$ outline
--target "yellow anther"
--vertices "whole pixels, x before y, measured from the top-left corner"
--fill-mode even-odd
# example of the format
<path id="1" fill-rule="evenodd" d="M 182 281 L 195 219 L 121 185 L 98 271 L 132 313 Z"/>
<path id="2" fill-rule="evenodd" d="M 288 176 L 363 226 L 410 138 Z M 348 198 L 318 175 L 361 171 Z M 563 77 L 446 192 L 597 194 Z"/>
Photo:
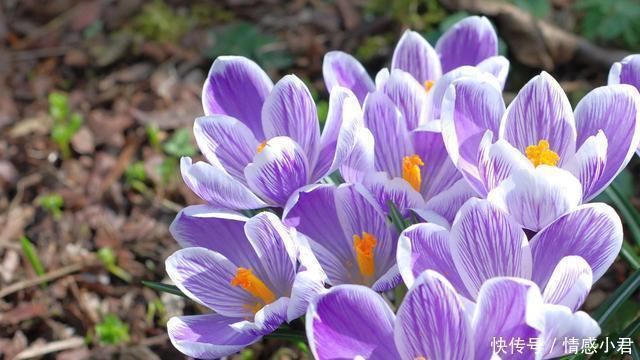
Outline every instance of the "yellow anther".
<path id="1" fill-rule="evenodd" d="M 425 360 L 427 359 L 423 356 L 417 356 L 419 357 L 415 357 L 414 360 Z"/>
<path id="2" fill-rule="evenodd" d="M 239 267 L 236 272 L 236 276 L 230 282 L 232 286 L 238 286 L 255 297 L 261 299 L 266 304 L 273 303 L 276 299 L 274 294 L 265 284 L 261 279 L 254 275 L 250 269 Z"/>
<path id="3" fill-rule="evenodd" d="M 548 141 L 543 139 L 539 141 L 537 145 L 530 145 L 525 149 L 525 153 L 527 157 L 533 164 L 536 167 L 540 165 L 545 165 L 556 166 L 560 158 L 558 154 L 552 150 L 548 149 L 550 145 Z"/>
<path id="4" fill-rule="evenodd" d="M 266 140 L 262 142 L 258 145 L 257 150 L 257 154 L 261 153 L 263 151 L 267 144 L 267 140 Z"/>
<path id="5" fill-rule="evenodd" d="M 420 167 L 425 165 L 422 160 L 419 156 L 414 154 L 410 156 L 405 156 L 403 159 L 402 172 L 402 176 L 415 190 L 419 192 L 421 187 L 421 174 Z"/>
<path id="6" fill-rule="evenodd" d="M 355 254 L 356 252 L 356 258 L 360 272 L 364 277 L 370 277 L 374 275 L 375 269 L 374 249 L 377 244 L 377 240 L 371 233 L 363 232 L 361 237 L 357 234 L 353 235 Z"/>
<path id="7" fill-rule="evenodd" d="M 426 80 L 424 83 L 425 90 L 427 93 L 431 90 L 435 83 L 435 80 Z"/>

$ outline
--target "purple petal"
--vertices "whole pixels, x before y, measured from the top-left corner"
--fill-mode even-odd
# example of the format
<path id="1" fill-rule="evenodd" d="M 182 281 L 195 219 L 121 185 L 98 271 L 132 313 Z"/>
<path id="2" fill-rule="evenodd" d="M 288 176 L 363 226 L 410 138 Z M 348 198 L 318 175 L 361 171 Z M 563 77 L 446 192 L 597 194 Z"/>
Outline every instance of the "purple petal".
<path id="1" fill-rule="evenodd" d="M 451 253 L 451 239 L 449 231 L 439 225 L 427 223 L 413 225 L 405 230 L 400 236 L 397 254 L 397 261 L 403 280 L 408 287 L 412 287 L 415 279 L 422 273 L 427 270 L 433 270 L 444 276 L 451 283 L 458 293 L 466 297 L 470 297 L 455 265 Z"/>
<path id="2" fill-rule="evenodd" d="M 373 92 L 375 88 L 373 81 L 361 63 L 352 56 L 346 53 L 339 51 L 330 51 L 324 56 L 323 65 L 323 74 L 325 85 L 330 93 L 334 86 L 342 86 L 351 90 L 362 104 L 366 96 L 369 92 Z"/>
<path id="3" fill-rule="evenodd" d="M 198 196 L 213 206 L 231 209 L 255 209 L 267 206 L 267 204 L 259 198 L 241 182 L 233 178 L 220 167 L 216 167 L 204 162 L 199 162 L 192 164 L 192 159 L 184 156 L 181 160 L 181 174 L 186 185 Z"/>
<path id="4" fill-rule="evenodd" d="M 532 169 L 523 168 L 515 171 L 495 189 L 488 194 L 488 199 L 502 209 L 507 212 L 523 227 L 534 231 L 538 231 L 549 224 L 563 214 L 579 205 L 582 198 L 581 185 L 577 178 L 567 171 L 559 168 L 542 165 Z"/>
<path id="5" fill-rule="evenodd" d="M 498 140 L 496 143 L 491 144 L 491 133 L 487 133 L 481 142 L 478 157 L 478 169 L 479 177 L 487 191 L 491 191 L 497 187 L 505 180 L 510 177 L 512 173 L 523 169 L 532 170 L 533 165 L 525 156 L 503 139 Z"/>
<path id="6" fill-rule="evenodd" d="M 427 106 L 427 121 L 441 119 L 441 108 L 445 94 L 451 84 L 456 80 L 467 77 L 472 78 L 478 78 L 488 82 L 493 83 L 496 89 L 500 89 L 500 86 L 498 82 L 494 77 L 483 72 L 475 67 L 467 66 L 463 66 L 447 73 L 434 84 L 429 94 L 429 102 Z"/>
<path id="7" fill-rule="evenodd" d="M 633 86 L 637 89 L 640 89 L 640 54 L 634 54 L 626 57 L 621 61 L 614 64 L 611 68 L 608 79 L 608 85 L 619 84 L 628 84 Z"/>
<path id="8" fill-rule="evenodd" d="M 204 247 L 222 254 L 238 266 L 249 267 L 260 262 L 251 244 L 245 234 L 244 226 L 249 219 L 237 213 L 216 209 L 206 205 L 196 205 L 187 207 L 180 211 L 170 226 L 170 233 L 182 247 Z M 216 229 L 214 234 L 210 229 Z"/>
<path id="9" fill-rule="evenodd" d="M 400 69 L 409 73 L 421 84 L 429 80 L 436 80 L 441 77 L 442 71 L 439 58 L 435 51 L 431 46 L 419 33 L 410 30 L 406 30 L 399 41 L 394 51 L 391 66 L 392 69 Z"/>
<path id="10" fill-rule="evenodd" d="M 376 145 L 375 156 L 375 166 L 377 171 L 382 171 L 386 172 L 393 177 L 398 177 L 402 176 L 402 170 L 403 158 L 414 153 L 406 123 L 401 117 L 401 114 L 389 97 L 379 91 L 377 91 L 367 96 L 364 105 L 364 125 L 371 131 Z M 394 144 L 394 146 L 389 146 L 389 144 Z"/>
<path id="11" fill-rule="evenodd" d="M 421 128 L 412 131 L 411 136 L 415 153 L 423 160 L 424 166 L 420 167 L 421 175 L 421 187 L 420 191 L 423 197 L 428 200 L 453 186 L 461 177 L 459 172 L 451 160 L 446 150 L 443 140 L 442 133 L 438 130 L 433 130 L 426 128 Z"/>
<path id="12" fill-rule="evenodd" d="M 203 87 L 202 100 L 205 115 L 225 114 L 237 119 L 247 125 L 258 139 L 264 138 L 261 119 L 261 112 L 265 99 L 273 87 L 273 83 L 262 69 L 254 61 L 238 56 L 220 56 L 214 62 Z"/>
<path id="13" fill-rule="evenodd" d="M 214 314 L 192 316 L 172 317 L 167 323 L 167 329 L 172 345 L 185 355 L 196 358 L 209 359 L 219 358 L 231 355 L 241 350 L 260 339 L 261 335 L 245 324 L 248 323 L 240 318 L 231 318 Z"/>
<path id="14" fill-rule="evenodd" d="M 475 297 L 483 283 L 490 278 L 501 276 L 510 276 L 526 278 L 531 278 L 531 253 L 525 233 L 510 217 L 488 201 L 472 198 L 465 203 L 460 210 L 452 226 L 451 235 L 452 242 L 451 247 L 452 256 L 457 269 L 471 296 Z"/>
<path id="15" fill-rule="evenodd" d="M 587 314 L 581 311 L 573 313 L 569 308 L 560 305 L 544 304 L 545 322 L 544 336 L 542 342 L 544 349 L 542 353 L 544 359 L 556 358 L 568 353 L 569 347 L 566 347 L 567 339 L 576 339 L 579 345 L 577 347 L 579 352 L 582 348 L 583 341 L 591 339 L 594 341 L 599 336 L 601 331 L 598 323 Z"/>
<path id="16" fill-rule="evenodd" d="M 608 143 L 607 139 L 603 131 L 599 131 L 597 135 L 590 136 L 580 147 L 574 156 L 566 166 L 566 169 L 579 179 L 582 186 L 583 199 L 588 198 L 590 194 L 594 194 L 599 191 L 598 182 L 602 177 L 605 171 L 607 161 Z"/>
<path id="17" fill-rule="evenodd" d="M 431 198 L 425 205 L 425 210 L 434 212 L 445 219 L 449 224 L 453 223 L 455 217 L 458 211 L 467 200 L 477 195 L 475 191 L 470 187 L 465 179 L 460 179 L 448 189 L 441 192 L 437 195 Z"/>
<path id="18" fill-rule="evenodd" d="M 375 85 L 377 90 L 381 90 L 384 85 L 388 80 L 390 73 L 389 69 L 385 67 L 379 70 L 375 77 Z"/>
<path id="19" fill-rule="evenodd" d="M 359 356 L 369 359 L 399 359 L 393 340 L 393 329 L 395 317 L 393 313 L 382 297 L 372 290 L 363 286 L 347 285 L 341 285 L 331 289 L 314 304 L 309 307 L 306 318 L 307 335 L 311 350 L 315 358 L 319 360 L 332 359 L 352 359 Z"/>
<path id="20" fill-rule="evenodd" d="M 428 270 L 417 279 L 415 284 L 407 294 L 398 311 L 394 336 L 401 358 L 414 359 L 420 357 L 428 359 L 473 359 L 473 339 L 471 329 L 460 298 L 446 278 L 434 271 Z"/>
<path id="21" fill-rule="evenodd" d="M 639 119 L 640 103 L 640 96 L 635 88 L 628 85 L 612 85 L 597 88 L 586 95 L 577 106 L 575 112 L 576 124 L 578 133 L 577 146 L 581 146 L 590 136 L 595 135 L 602 129 L 610 145 L 607 150 L 607 157 L 605 169 L 603 174 L 592 191 L 584 196 L 586 202 L 605 188 L 628 163 L 637 148 L 640 141 L 640 123 Z"/>
<path id="22" fill-rule="evenodd" d="M 231 175 L 235 178 L 244 180 L 244 176 L 243 171 L 246 165 L 251 162 L 256 152 L 258 146 L 258 142 L 252 132 L 245 124 L 234 118 L 224 115 L 215 115 L 213 116 L 201 117 L 196 119 L 194 125 L 194 134 L 199 147 L 202 152 L 211 164 L 219 164 Z"/>
<path id="23" fill-rule="evenodd" d="M 508 59 L 502 56 L 493 56 L 488 58 L 487 58 L 476 65 L 476 67 L 482 71 L 492 74 L 498 81 L 503 90 L 510 67 L 510 63 Z"/>
<path id="24" fill-rule="evenodd" d="M 374 249 L 375 277 L 376 279 L 382 276 L 386 273 L 395 265 L 397 245 L 397 235 L 390 227 L 382 210 L 371 196 L 366 191 L 362 186 L 355 184 L 346 184 L 338 187 L 335 194 L 337 216 L 344 231 L 344 238 L 351 240 L 349 244 L 353 252 L 353 245 L 352 240 L 355 235 L 361 236 L 365 231 L 375 237 L 377 243 Z M 382 291 L 390 290 L 395 284 L 389 289 L 376 289 Z M 355 253 L 353 258 L 355 261 Z M 366 284 L 363 279 L 363 284 Z"/>
<path id="25" fill-rule="evenodd" d="M 446 148 L 453 162 L 473 187 L 481 194 L 485 192 L 484 186 L 477 172 L 479 146 L 484 135 L 489 129 L 494 135 L 498 133 L 500 120 L 504 112 L 505 107 L 501 92 L 493 82 L 481 77 L 470 77 L 456 80 L 447 90 L 442 102 L 442 132 Z"/>
<path id="26" fill-rule="evenodd" d="M 498 340 L 503 341 L 508 345 L 515 339 L 520 339 L 526 344 L 530 344 L 530 339 L 538 338 L 544 329 L 544 314 L 542 298 L 538 287 L 533 283 L 527 280 L 514 278 L 495 278 L 485 282 L 480 290 L 472 324 L 475 334 L 475 354 L 477 359 L 487 359 L 492 358 L 493 350 L 491 344 Z M 509 348 L 502 352 L 498 352 L 499 348 L 494 346 L 497 355 L 510 359 L 537 359 L 535 352 L 532 348 L 525 346 L 522 355 L 516 351 L 511 352 Z"/>
<path id="27" fill-rule="evenodd" d="M 363 125 L 362 112 L 359 102 L 353 93 L 347 88 L 336 86 L 331 91 L 329 102 L 329 109 L 327 118 L 321 138 L 321 147 L 319 156 L 312 177 L 313 180 L 319 179 L 331 173 L 341 166 L 352 150 L 355 144 L 357 133 Z"/>
<path id="28" fill-rule="evenodd" d="M 305 314 L 310 303 L 314 301 L 316 297 L 323 293 L 325 289 L 321 274 L 311 271 L 303 271 L 296 274 L 295 280 L 292 289 L 291 296 L 287 313 L 287 321 L 292 321 Z"/>
<path id="29" fill-rule="evenodd" d="M 498 42 L 496 33 L 488 19 L 484 17 L 470 16 L 460 21 L 447 30 L 438 41 L 436 45 L 436 50 L 440 57 L 443 73 L 446 73 L 454 69 L 464 65 L 476 65 L 486 58 L 497 55 L 498 51 Z"/>
<path id="30" fill-rule="evenodd" d="M 304 152 L 298 144 L 288 137 L 276 137 L 269 140 L 264 148 L 255 158 L 253 163 L 248 165 L 245 169 L 245 176 L 249 185 L 255 192 L 279 205 L 284 205 L 291 194 L 296 190 L 307 184 L 309 180 L 309 171 L 308 162 Z"/>
<path id="31" fill-rule="evenodd" d="M 192 247 L 179 250 L 166 259 L 166 272 L 178 288 L 190 298 L 222 315 L 232 317 L 254 317 L 249 305 L 259 301 L 240 287 L 231 286 L 231 281 L 236 275 L 237 266 L 231 262 L 224 256 L 219 253 L 203 248 Z"/>
<path id="32" fill-rule="evenodd" d="M 592 282 L 592 270 L 588 263 L 580 256 L 568 256 L 561 259 L 552 274 L 543 292 L 543 298 L 545 303 L 549 303 L 567 306 L 574 312 L 582 305 L 588 294 L 591 288 Z"/>
<path id="33" fill-rule="evenodd" d="M 564 215 L 542 230 L 531 239 L 531 248 L 533 256 L 533 271 L 532 278 L 541 288 L 545 287 L 553 271 L 562 258 L 572 255 L 580 256 L 588 262 L 592 269 L 594 282 L 600 278 L 614 261 L 622 245 L 622 226 L 620 218 L 610 206 L 600 203 L 580 205 L 577 209 Z"/>
<path id="34" fill-rule="evenodd" d="M 346 158 L 340 168 L 340 173 L 346 182 L 359 183 L 363 183 L 370 174 L 375 171 L 374 165 L 375 159 L 375 154 L 374 150 L 375 146 L 373 136 L 369 130 L 365 128 L 359 128 L 355 134 L 355 141 L 354 146 L 351 152 Z"/>
<path id="35" fill-rule="evenodd" d="M 296 270 L 297 250 L 290 230 L 286 228 L 275 214 L 267 212 L 263 212 L 256 215 L 247 221 L 245 228 L 246 235 L 261 263 L 253 264 L 256 275 L 265 282 L 277 297 L 289 297 L 294 280 Z"/>
<path id="36" fill-rule="evenodd" d="M 289 298 L 281 297 L 274 302 L 266 305 L 255 314 L 255 326 L 257 330 L 262 333 L 270 333 L 274 331 L 287 320 L 287 311 L 289 304 Z"/>
<path id="37" fill-rule="evenodd" d="M 389 179 L 386 173 L 375 173 L 370 175 L 365 182 L 365 185 L 371 194 L 385 213 L 389 213 L 388 201 L 391 201 L 404 215 L 408 215 L 408 209 L 419 208 L 424 207 L 424 199 L 407 181 L 401 178 L 397 178 Z"/>
<path id="38" fill-rule="evenodd" d="M 262 111 L 262 123 L 266 139 L 282 136 L 289 137 L 299 144 L 306 156 L 311 167 L 315 166 L 319 151 L 320 141 L 320 130 L 316 106 L 308 89 L 302 81 L 294 75 L 287 75 L 277 82 L 272 91 L 266 99 Z"/>
<path id="39" fill-rule="evenodd" d="M 529 81 L 520 91 L 516 97 L 506 110 L 500 130 L 500 138 L 505 139 L 524 154 L 527 147 L 531 145 L 537 145 L 540 140 L 547 140 L 552 151 L 556 152 L 560 159 L 559 165 L 566 163 L 574 154 L 576 147 L 576 127 L 569 100 L 557 81 L 546 72 L 543 72 Z"/>
<path id="40" fill-rule="evenodd" d="M 394 69 L 387 80 L 382 87 L 382 91 L 390 98 L 400 111 L 408 129 L 412 130 L 421 125 L 427 119 L 423 118 L 427 111 L 427 94 L 423 85 L 419 83 L 408 73 L 398 69 Z"/>
<path id="41" fill-rule="evenodd" d="M 283 213 L 283 220 L 286 225 L 295 227 L 300 234 L 308 237 L 309 245 L 326 274 L 331 284 L 335 285 L 345 283 L 350 283 L 350 271 L 344 266 L 349 262 L 353 263 L 354 257 L 352 249 L 353 245 L 351 236 L 347 239 L 341 227 L 337 212 L 335 196 L 338 187 L 331 185 L 314 185 L 309 187 L 302 189 L 292 196 Z"/>

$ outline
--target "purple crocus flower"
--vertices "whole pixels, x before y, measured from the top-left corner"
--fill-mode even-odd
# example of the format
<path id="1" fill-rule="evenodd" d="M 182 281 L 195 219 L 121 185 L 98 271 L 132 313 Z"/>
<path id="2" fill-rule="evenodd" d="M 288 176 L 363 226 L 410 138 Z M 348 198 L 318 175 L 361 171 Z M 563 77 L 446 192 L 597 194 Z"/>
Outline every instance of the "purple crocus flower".
<path id="1" fill-rule="evenodd" d="M 451 160 L 446 150 L 440 129 L 440 121 L 435 120 L 423 121 L 427 95 L 422 87 L 407 73 L 400 70 L 394 70 L 382 88 L 366 95 L 363 108 L 363 121 L 365 128 L 359 131 L 367 134 L 357 138 L 357 143 L 352 153 L 344 161 L 340 170 L 346 181 L 363 183 L 386 211 L 389 199 L 404 213 L 409 209 L 413 209 L 427 220 L 445 224 L 452 221 L 456 211 L 466 199 L 474 195 L 474 191 L 468 186 Z"/>
<path id="2" fill-rule="evenodd" d="M 295 227 L 297 231 L 307 239 L 310 247 L 327 276 L 328 280 L 332 285 L 347 284 L 359 284 L 371 287 L 377 291 L 390 290 L 400 282 L 400 276 L 395 262 L 398 234 L 388 221 L 381 208 L 362 186 L 355 184 L 343 184 L 339 186 L 329 185 L 313 185 L 302 189 L 292 196 L 284 211 L 283 220 L 285 224 Z"/>
<path id="3" fill-rule="evenodd" d="M 509 69 L 509 63 L 507 59 L 498 55 L 498 41 L 497 36 L 490 22 L 485 17 L 471 16 L 461 20 L 444 33 L 438 41 L 434 49 L 419 33 L 409 30 L 405 31 L 394 51 L 391 64 L 392 72 L 397 69 L 402 70 L 410 74 L 421 88 L 428 90 L 445 74 L 455 69 L 472 66 L 476 67 L 481 71 L 493 74 L 503 86 Z M 363 104 L 367 94 L 376 90 L 376 85 L 381 86 L 389 75 L 389 70 L 383 69 L 377 75 L 375 84 L 362 65 L 352 56 L 340 51 L 333 51 L 326 54 L 323 63 L 323 73 L 326 86 L 330 90 L 335 86 L 343 86 L 351 89 Z M 444 92 L 445 86 L 440 93 Z"/>
<path id="4" fill-rule="evenodd" d="M 627 84 L 633 86 L 640 91 L 640 54 L 635 54 L 625 57 L 622 61 L 614 63 L 610 70 L 608 78 L 608 85 L 619 84 Z M 640 154 L 640 148 L 636 151 Z"/>
<path id="5" fill-rule="evenodd" d="M 564 306 L 544 304 L 539 290 L 535 284 L 526 280 L 514 278 L 494 278 L 482 284 L 476 304 L 465 303 L 445 277 L 434 271 L 428 270 L 419 276 L 395 315 L 381 296 L 370 289 L 361 286 L 345 285 L 334 287 L 315 301 L 309 308 L 306 319 L 307 335 L 313 355 L 319 360 L 332 359 L 448 359 L 452 360 L 527 359 L 551 358 L 562 354 L 564 350 L 561 345 L 552 346 L 556 338 L 571 337 L 584 339 L 596 336 L 601 332 L 596 322 L 583 312 L 573 313 Z M 518 340 L 525 344 L 521 350 L 510 351 L 497 345 L 501 342 L 508 344 Z"/>
<path id="6" fill-rule="evenodd" d="M 295 231 L 284 226 L 273 213 L 263 212 L 250 219 L 234 212 L 215 210 L 205 204 L 185 208 L 177 216 L 170 228 L 172 235 L 184 248 L 176 252 L 166 260 L 167 273 L 178 288 L 190 298 L 215 312 L 202 315 L 174 317 L 167 324 L 169 336 L 174 346 L 188 356 L 210 359 L 229 355 L 259 340 L 262 336 L 271 332 L 284 322 L 293 320 L 304 314 L 310 299 L 324 289 L 323 282 L 324 276 L 307 247 L 294 239 Z"/>
<path id="7" fill-rule="evenodd" d="M 563 215 L 543 229 L 529 241 L 524 231 L 511 217 L 489 201 L 472 198 L 462 206 L 453 224 L 450 231 L 436 224 L 424 223 L 410 226 L 400 236 L 397 261 L 403 278 L 407 286 L 411 286 L 418 275 L 429 268 L 445 275 L 460 294 L 471 300 L 476 299 L 484 282 L 494 277 L 509 276 L 530 279 L 542 289 L 544 302 L 566 306 L 575 311 L 582 305 L 590 290 L 592 284 L 602 276 L 615 259 L 622 245 L 622 223 L 612 207 L 602 203 L 585 204 Z"/>
<path id="8" fill-rule="evenodd" d="M 194 133 L 198 146 L 208 161 L 193 164 L 191 158 L 182 158 L 181 170 L 184 181 L 198 196 L 213 206 L 231 209 L 252 209 L 270 206 L 283 206 L 291 194 L 300 187 L 313 183 L 337 169 L 353 145 L 354 134 L 361 111 L 357 99 L 349 90 L 337 87 L 331 94 L 329 114 L 324 131 L 321 135 L 315 104 L 305 84 L 294 75 L 287 75 L 274 85 L 264 71 L 254 62 L 244 57 L 222 56 L 214 61 L 204 86 L 202 98 L 205 116 L 195 120 Z"/>
<path id="9" fill-rule="evenodd" d="M 640 94 L 630 85 L 613 85 L 596 88 L 584 97 L 573 112 L 567 97 L 558 83 L 546 71 L 527 82 L 506 110 L 500 89 L 492 82 L 477 77 L 458 79 L 447 90 L 442 105 L 442 132 L 446 148 L 453 162 L 468 182 L 480 196 L 489 198 L 508 212 L 525 228 L 538 231 L 562 214 L 591 199 L 603 190 L 628 163 L 640 141 Z"/>

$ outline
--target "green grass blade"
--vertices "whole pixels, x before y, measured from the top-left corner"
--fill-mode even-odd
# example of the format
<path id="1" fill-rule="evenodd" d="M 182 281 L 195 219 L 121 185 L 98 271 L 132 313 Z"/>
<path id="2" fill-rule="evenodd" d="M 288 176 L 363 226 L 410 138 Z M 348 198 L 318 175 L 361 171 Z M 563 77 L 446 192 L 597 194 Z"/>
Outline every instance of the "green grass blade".
<path id="1" fill-rule="evenodd" d="M 159 292 L 164 292 L 188 298 L 184 293 L 175 286 L 173 285 L 158 282 L 148 281 L 142 281 L 143 285 Z"/>
<path id="2" fill-rule="evenodd" d="M 387 203 L 389 210 L 389 217 L 399 233 L 406 229 L 409 225 L 397 208 L 394 203 L 390 200 Z"/>
<path id="3" fill-rule="evenodd" d="M 640 269 L 640 257 L 629 243 L 625 240 L 626 241 L 623 241 L 621 252 L 621 256 L 627 261 L 634 271 L 635 270 Z"/>
<path id="4" fill-rule="evenodd" d="M 606 323 L 612 316 L 622 305 L 640 286 L 640 270 L 636 270 L 622 285 L 617 288 L 614 292 L 593 314 L 593 318 L 597 320 L 600 326 Z"/>
<path id="5" fill-rule="evenodd" d="M 612 182 L 605 192 L 607 194 L 618 209 L 625 220 L 625 222 L 635 241 L 640 246 L 640 213 L 623 197 L 618 185 Z"/>
<path id="6" fill-rule="evenodd" d="M 45 274 L 45 270 L 37 254 L 36 249 L 26 236 L 21 236 L 21 243 L 22 249 L 27 259 L 34 270 L 39 277 Z"/>

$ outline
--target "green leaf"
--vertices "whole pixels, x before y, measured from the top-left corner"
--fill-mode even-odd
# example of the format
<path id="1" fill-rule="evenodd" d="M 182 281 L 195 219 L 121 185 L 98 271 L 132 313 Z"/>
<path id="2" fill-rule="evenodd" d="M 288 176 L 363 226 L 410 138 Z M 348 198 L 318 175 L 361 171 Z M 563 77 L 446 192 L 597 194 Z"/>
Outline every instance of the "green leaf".
<path id="1" fill-rule="evenodd" d="M 626 279 L 624 283 L 619 286 L 614 292 L 593 314 L 593 318 L 596 319 L 601 326 L 607 323 L 617 311 L 625 302 L 640 286 L 640 270 L 636 270 L 630 277 Z"/>
<path id="2" fill-rule="evenodd" d="M 190 129 L 183 128 L 176 131 L 173 135 L 164 145 L 164 151 L 169 155 L 177 157 L 188 156 L 192 156 L 197 153 L 197 149 L 192 145 L 191 140 Z"/>
<path id="3" fill-rule="evenodd" d="M 186 298 L 188 298 L 183 292 L 174 285 L 157 282 L 149 281 L 142 281 L 142 284 L 147 287 L 157 291 L 160 292 L 164 292 L 180 296 Z"/>
<path id="4" fill-rule="evenodd" d="M 390 199 L 387 203 L 389 210 L 389 216 L 396 229 L 400 233 L 405 229 L 411 224 L 407 221 L 406 221 L 393 202 Z"/>
<path id="5" fill-rule="evenodd" d="M 640 257 L 630 244 L 624 239 L 622 244 L 621 255 L 627 262 L 632 268 L 634 270 L 640 269 Z"/>
<path id="6" fill-rule="evenodd" d="M 49 194 L 41 196 L 39 200 L 39 204 L 43 210 L 50 213 L 56 220 L 60 219 L 62 213 L 61 209 L 64 204 L 64 199 L 60 194 L 56 193 L 51 193 L 53 194 Z"/>
<path id="7" fill-rule="evenodd" d="M 605 192 L 612 202 L 620 212 L 623 217 L 628 228 L 637 244 L 640 244 L 640 215 L 636 209 L 630 204 L 624 195 L 623 189 L 618 186 L 614 181 L 605 191 Z"/>
<path id="8" fill-rule="evenodd" d="M 21 236 L 21 246 L 24 253 L 27 259 L 34 270 L 39 277 L 45 274 L 45 270 L 37 254 L 37 250 L 36 249 L 26 236 Z"/>
<path id="9" fill-rule="evenodd" d="M 286 340 L 296 343 L 301 342 L 306 342 L 307 341 L 305 333 L 302 331 L 294 329 L 284 324 L 280 326 L 280 327 L 270 334 L 265 336 L 267 338 Z"/>
<path id="10" fill-rule="evenodd" d="M 104 319 L 102 323 L 95 325 L 95 332 L 102 344 L 108 344 L 113 345 L 127 342 L 130 340 L 129 333 L 129 325 L 124 323 L 114 314 L 108 314 Z"/>

